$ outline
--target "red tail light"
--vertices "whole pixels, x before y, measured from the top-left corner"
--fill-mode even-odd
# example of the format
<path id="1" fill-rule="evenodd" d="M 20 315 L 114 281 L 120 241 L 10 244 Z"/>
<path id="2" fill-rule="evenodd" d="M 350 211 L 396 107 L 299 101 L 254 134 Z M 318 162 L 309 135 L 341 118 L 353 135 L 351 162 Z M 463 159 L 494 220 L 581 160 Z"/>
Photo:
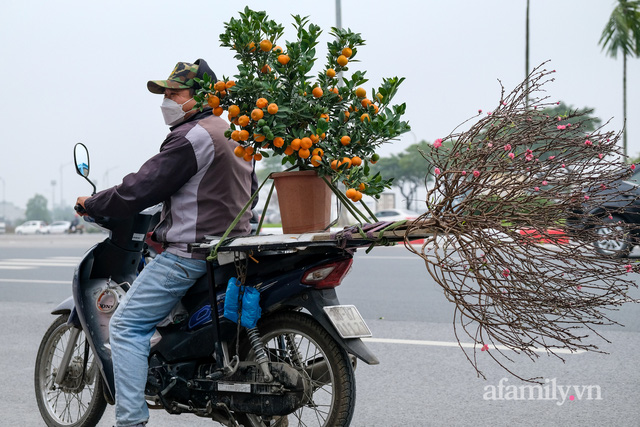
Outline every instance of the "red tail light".
<path id="1" fill-rule="evenodd" d="M 317 289 L 321 289 L 334 288 L 338 286 L 349 271 L 353 262 L 352 258 L 347 259 L 318 266 L 308 270 L 304 274 L 300 283 L 312 286 Z"/>

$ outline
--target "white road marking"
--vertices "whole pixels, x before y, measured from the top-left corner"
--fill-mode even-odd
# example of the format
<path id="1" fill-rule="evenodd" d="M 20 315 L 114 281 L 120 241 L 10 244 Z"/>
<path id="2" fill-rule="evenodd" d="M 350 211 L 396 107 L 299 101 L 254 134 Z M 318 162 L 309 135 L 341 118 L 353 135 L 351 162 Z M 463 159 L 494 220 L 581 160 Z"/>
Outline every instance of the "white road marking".
<path id="1" fill-rule="evenodd" d="M 66 281 L 50 280 L 27 279 L 4 279 L 0 278 L 0 282 L 13 283 L 29 283 L 36 284 L 34 283 L 43 284 L 66 284 L 70 285 L 72 281 L 71 279 Z"/>
<path id="2" fill-rule="evenodd" d="M 31 269 L 41 267 L 73 267 L 77 266 L 81 259 L 77 257 L 47 257 L 49 258 L 35 259 L 25 259 L 21 258 L 5 259 L 0 260 L 0 269 L 7 270 L 18 270 Z"/>
<path id="3" fill-rule="evenodd" d="M 362 340 L 366 342 L 411 345 L 431 346 L 454 347 L 459 347 L 460 345 L 464 348 L 474 348 L 474 343 L 463 343 L 440 341 L 418 340 L 399 339 L 379 338 L 362 338 Z M 575 354 L 584 353 L 586 350 L 577 350 L 573 351 L 566 349 L 554 349 L 554 352 L 558 354 Z M 494 347 L 490 347 L 490 349 L 494 348 L 498 350 L 511 350 L 507 347 L 498 345 Z M 539 353 L 547 353 L 547 350 L 537 348 L 532 350 Z M 478 349 L 480 349 L 481 345 L 478 345 Z"/>

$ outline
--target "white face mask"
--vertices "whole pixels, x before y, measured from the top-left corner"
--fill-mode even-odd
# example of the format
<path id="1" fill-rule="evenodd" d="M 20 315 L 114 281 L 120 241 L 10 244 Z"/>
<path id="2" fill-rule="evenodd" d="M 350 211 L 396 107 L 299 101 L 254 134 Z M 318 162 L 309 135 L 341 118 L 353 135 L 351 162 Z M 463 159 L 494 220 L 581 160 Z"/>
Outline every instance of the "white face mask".
<path id="1" fill-rule="evenodd" d="M 183 109 L 183 107 L 186 103 L 190 102 L 193 98 L 186 101 L 182 104 L 178 104 L 178 103 L 168 98 L 164 98 L 161 106 L 160 106 L 164 119 L 165 123 L 169 126 L 175 125 L 179 123 L 183 120 L 186 113 Z"/>

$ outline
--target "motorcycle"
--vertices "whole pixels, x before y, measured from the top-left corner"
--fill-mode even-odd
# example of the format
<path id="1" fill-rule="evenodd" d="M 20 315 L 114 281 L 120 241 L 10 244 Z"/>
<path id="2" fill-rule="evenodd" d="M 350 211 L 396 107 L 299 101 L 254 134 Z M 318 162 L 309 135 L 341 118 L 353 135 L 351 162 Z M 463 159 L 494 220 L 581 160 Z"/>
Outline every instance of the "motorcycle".
<path id="1" fill-rule="evenodd" d="M 250 236 L 192 244 L 192 250 L 209 253 L 216 247 L 217 257 L 207 262 L 207 274 L 195 283 L 165 321 L 158 324 L 151 342 L 146 396 L 148 407 L 176 414 L 187 413 L 209 418 L 226 426 L 348 426 L 354 413 L 356 388 L 354 372 L 357 358 L 371 365 L 379 362 L 361 339 L 372 334 L 355 306 L 340 304 L 335 290 L 350 269 L 355 251 L 371 242 L 330 238 L 310 234 L 297 236 Z M 52 312 L 57 318 L 45 333 L 37 353 L 34 379 L 37 404 L 46 426 L 95 427 L 108 405 L 116 401 L 109 341 L 109 319 L 145 263 L 145 239 L 157 210 L 146 210 L 126 219 L 94 218 L 95 223 L 109 232 L 109 237 L 89 249 L 75 270 L 72 285 L 73 295 L 58 305 Z M 74 151 L 76 171 L 95 188 L 89 177 L 89 156 L 85 145 L 77 144 Z"/>

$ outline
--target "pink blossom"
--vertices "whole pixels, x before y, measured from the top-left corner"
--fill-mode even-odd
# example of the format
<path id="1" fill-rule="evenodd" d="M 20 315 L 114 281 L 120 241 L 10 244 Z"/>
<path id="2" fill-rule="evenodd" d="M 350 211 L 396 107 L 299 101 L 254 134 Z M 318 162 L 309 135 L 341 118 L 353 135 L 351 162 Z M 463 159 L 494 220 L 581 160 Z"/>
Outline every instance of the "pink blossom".
<path id="1" fill-rule="evenodd" d="M 548 183 L 545 179 L 544 181 L 543 179 L 542 184 L 544 186 L 548 185 Z"/>
<path id="2" fill-rule="evenodd" d="M 487 112 L 487 115 L 492 115 L 492 112 Z"/>
<path id="3" fill-rule="evenodd" d="M 510 152 L 508 155 L 508 156 L 510 159 L 514 159 L 515 155 L 513 152 Z"/>
<path id="4" fill-rule="evenodd" d="M 585 142 L 585 145 L 590 146 L 592 145 L 592 141 L 591 141 L 587 139 Z"/>
<path id="5" fill-rule="evenodd" d="M 564 125 L 558 125 L 557 128 L 558 130 L 562 130 L 566 129 L 566 126 Z"/>
<path id="6" fill-rule="evenodd" d="M 588 201 L 590 197 L 587 195 L 585 195 L 584 198 L 585 201 Z"/>
<path id="7" fill-rule="evenodd" d="M 505 268 L 502 273 L 502 274 L 506 279 L 510 274 L 510 270 L 507 268 Z"/>
<path id="8" fill-rule="evenodd" d="M 565 164 L 564 163 L 560 166 L 563 168 L 565 168 Z"/>
<path id="9" fill-rule="evenodd" d="M 559 105 L 561 103 L 559 101 L 555 104 Z"/>
<path id="10" fill-rule="evenodd" d="M 490 149 L 491 147 L 492 149 L 493 145 L 492 143 L 488 143 L 487 145 Z"/>
<path id="11" fill-rule="evenodd" d="M 630 166 L 631 170 L 635 170 L 636 168 L 635 164 L 633 164 Z"/>
<path id="12" fill-rule="evenodd" d="M 507 103 L 506 101 L 505 101 L 503 101 L 503 105 L 505 105 L 506 107 Z"/>
<path id="13" fill-rule="evenodd" d="M 482 113 L 482 109 L 478 109 L 478 114 L 481 114 Z"/>
<path id="14" fill-rule="evenodd" d="M 612 220 L 613 219 L 612 215 L 609 215 L 608 218 Z"/>
<path id="15" fill-rule="evenodd" d="M 442 146 L 442 139 L 439 138 L 434 141 L 433 146 L 434 148 L 438 148 Z"/>
<path id="16" fill-rule="evenodd" d="M 510 144 L 505 144 L 507 145 L 503 145 L 505 146 L 503 147 L 505 151 L 510 151 L 512 147 Z"/>
<path id="17" fill-rule="evenodd" d="M 559 115 L 557 118 L 558 121 L 561 121 L 562 119 Z"/>
<path id="18" fill-rule="evenodd" d="M 464 177 L 467 173 L 464 169 L 461 173 Z"/>
<path id="19" fill-rule="evenodd" d="M 604 184 L 600 184 L 600 188 L 603 190 L 607 189 L 606 188 L 606 185 Z"/>
<path id="20" fill-rule="evenodd" d="M 582 288 L 582 286 L 578 285 L 577 288 L 577 290 L 581 290 Z"/>
<path id="21" fill-rule="evenodd" d="M 482 352 L 487 351 L 488 351 L 489 347 L 488 344 L 484 344 L 481 349 Z"/>
<path id="22" fill-rule="evenodd" d="M 536 186 L 535 188 L 534 186 L 534 191 L 536 191 L 536 192 L 540 190 L 540 188 Z"/>
<path id="23" fill-rule="evenodd" d="M 568 122 L 567 127 L 571 127 L 572 125 L 573 124 L 569 123 Z"/>
<path id="24" fill-rule="evenodd" d="M 627 274 L 628 273 L 633 271 L 633 269 L 632 265 L 628 264 L 624 266 L 626 270 Z"/>
<path id="25" fill-rule="evenodd" d="M 603 154 L 601 153 L 598 154 L 599 159 L 602 159 L 603 158 Z"/>
<path id="26" fill-rule="evenodd" d="M 434 170 L 435 175 L 438 175 L 442 172 L 441 171 L 437 166 Z"/>
<path id="27" fill-rule="evenodd" d="M 479 177 L 480 173 L 480 171 L 476 170 L 474 170 L 473 173 L 474 177 L 477 177 L 475 178 Z"/>
<path id="28" fill-rule="evenodd" d="M 553 156 L 549 156 L 549 160 L 553 160 L 555 157 L 555 155 L 551 155 Z"/>
<path id="29" fill-rule="evenodd" d="M 534 157 L 532 151 L 529 149 L 527 149 L 525 154 L 525 158 L 528 162 L 529 161 L 533 160 Z"/>

